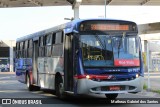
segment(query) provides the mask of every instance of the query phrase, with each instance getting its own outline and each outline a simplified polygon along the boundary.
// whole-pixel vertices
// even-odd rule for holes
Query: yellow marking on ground
[[[10,74],[8,75],[12,74],[10,75],[14,74],[15,76],[15,72],[0,72],[0,74],[3,74],[1,75],[6,74]]]
[[[36,94],[38,93],[41,93],[43,91],[34,91],[36,92],[31,92]]]
[[[27,92],[24,90],[0,90],[0,93],[7,93],[20,92]]]
[[[51,96],[55,96],[56,95],[45,93],[43,94],[39,94],[41,95],[51,97]]]
[[[46,93],[42,91],[35,91],[37,92],[32,92],[32,93],[41,95],[46,96],[55,96],[55,95],[50,93]]]

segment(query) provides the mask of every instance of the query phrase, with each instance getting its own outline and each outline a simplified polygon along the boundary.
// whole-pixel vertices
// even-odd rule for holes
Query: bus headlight
[[[139,76],[139,74],[136,74],[136,78],[140,77]]]
[[[85,77],[88,79],[90,79],[90,76],[88,75]]]

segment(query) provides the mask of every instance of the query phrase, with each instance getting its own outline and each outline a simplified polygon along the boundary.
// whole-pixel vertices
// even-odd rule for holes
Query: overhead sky
[[[15,39],[38,31],[58,25],[69,21],[63,19],[65,18],[69,18],[73,17],[73,11],[71,6],[55,6],[53,7],[36,7],[6,8],[0,8],[0,39],[17,40]],[[138,24],[148,23],[155,22],[160,22],[160,16],[159,12],[160,10],[160,6],[152,6],[154,7],[148,6],[131,6],[133,7],[125,6],[107,6],[106,9],[106,18],[119,19],[134,21]],[[88,18],[103,18],[105,10],[104,6],[81,6],[80,9],[80,17],[81,19]]]

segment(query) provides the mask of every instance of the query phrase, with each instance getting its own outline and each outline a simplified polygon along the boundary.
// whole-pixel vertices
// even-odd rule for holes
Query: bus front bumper
[[[143,90],[143,80],[144,78],[140,76],[140,77],[137,78],[133,80],[127,81],[102,81],[100,82],[91,80],[86,78],[77,80],[77,94],[87,94],[91,93],[100,94],[118,93],[135,93],[139,92]],[[116,86],[114,87],[120,87],[120,89],[118,90],[110,90],[111,85],[112,87]]]

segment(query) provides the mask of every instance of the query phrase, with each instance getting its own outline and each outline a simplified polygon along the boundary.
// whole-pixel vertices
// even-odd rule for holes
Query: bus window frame
[[[56,40],[56,33],[52,33],[52,45],[54,45]]]
[[[53,33],[53,35],[52,35],[52,46],[51,47],[53,48],[51,49],[52,51],[51,51],[51,55],[52,57],[63,57],[64,56],[64,42],[63,41],[64,41],[64,31],[63,30],[60,30]],[[58,53],[58,54],[54,55],[54,52],[53,51],[54,51],[54,48],[56,48],[58,46],[62,45],[62,52],[61,55]],[[61,32],[61,38],[60,38],[60,42],[57,43],[56,40],[58,35],[57,34]],[[54,35],[55,37],[53,37]],[[54,38],[55,40],[53,40]],[[53,41],[55,41],[53,42]],[[63,39],[63,40],[62,39]],[[54,42],[55,42],[55,43]]]
[[[33,39],[29,39],[28,54],[28,58],[32,58],[33,56]]]
[[[24,57],[27,58],[28,56],[28,44],[29,46],[28,41],[27,39],[24,44],[25,44],[24,47]]]
[[[52,54],[52,42],[53,40],[52,40],[53,33],[49,33],[45,35],[45,43],[47,44],[45,45],[45,54],[47,54],[45,55],[46,57],[51,57]],[[49,40],[49,43],[48,43],[48,40]],[[49,39],[50,39],[50,40]]]
[[[20,56],[18,57],[23,58],[24,56],[23,55],[24,51],[23,53],[24,47],[24,41],[21,41],[20,44],[20,50],[19,48]]]
[[[58,30],[55,34],[55,44],[63,44],[63,41],[62,41],[64,37],[64,33],[61,29],[59,32]],[[60,34],[58,33],[61,33],[61,36],[62,37],[58,38]]]
[[[28,49],[28,40],[26,40],[25,43],[25,48],[23,49]]]
[[[45,37],[41,36],[39,38],[39,47],[43,47],[44,45],[43,38]]]
[[[44,46],[44,39],[43,41],[44,37],[45,36],[40,36],[39,39],[39,43],[38,56],[40,57],[44,57],[45,52],[44,51],[45,47]]]
[[[20,47],[20,43],[18,41],[16,44],[16,58],[19,58],[19,55],[20,51],[19,53]]]

